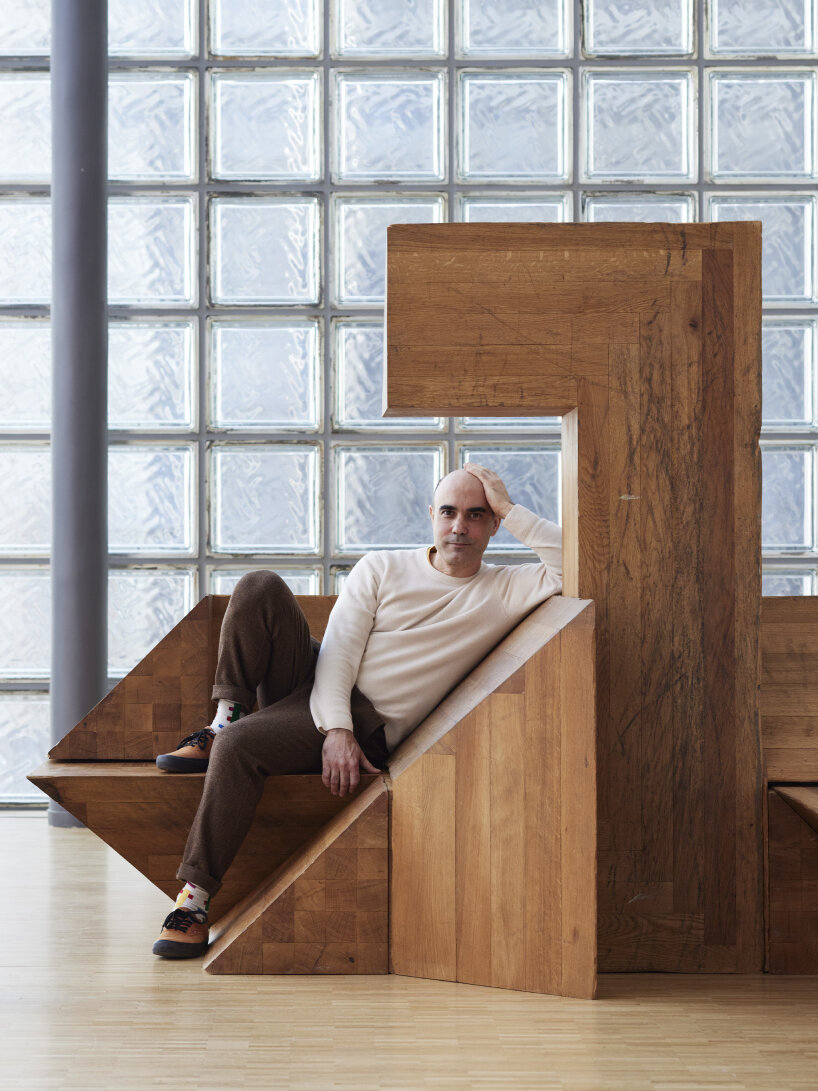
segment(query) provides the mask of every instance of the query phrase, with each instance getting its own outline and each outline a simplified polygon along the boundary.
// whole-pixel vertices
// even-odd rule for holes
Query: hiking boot
[[[175,909],[165,919],[160,937],[154,944],[152,949],[154,954],[166,958],[193,958],[202,955],[208,947],[208,927],[205,918],[200,914],[183,909]]]
[[[171,753],[159,755],[156,759],[156,765],[161,770],[176,773],[188,773],[205,772],[208,766],[209,758],[215,733],[209,726],[181,740],[177,749]]]

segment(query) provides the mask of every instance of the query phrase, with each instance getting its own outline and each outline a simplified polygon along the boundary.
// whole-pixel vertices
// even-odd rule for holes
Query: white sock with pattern
[[[201,887],[187,881],[177,896],[175,908],[184,909],[196,914],[204,921],[207,917],[210,901],[210,895]]]
[[[241,718],[244,714],[242,707],[238,702],[221,699],[218,702],[218,707],[210,728],[216,733],[222,730],[230,724]]]

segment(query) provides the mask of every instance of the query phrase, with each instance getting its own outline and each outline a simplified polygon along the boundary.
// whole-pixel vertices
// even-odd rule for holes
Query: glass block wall
[[[764,592],[816,594],[816,214],[816,31],[812,0],[411,0],[110,0],[109,174],[110,422],[110,678],[116,680],[205,592],[226,592],[248,567],[275,566],[298,592],[335,591],[355,559],[366,549],[426,543],[428,495],[440,474],[470,458],[498,468],[516,498],[552,518],[560,517],[558,419],[384,420],[380,419],[385,226],[393,222],[761,219],[764,226]],[[50,179],[49,0],[3,0],[0,15],[0,471],[5,487],[0,529],[0,799],[33,799],[22,775],[46,750],[49,653]],[[503,530],[492,548],[502,561],[525,559]]]

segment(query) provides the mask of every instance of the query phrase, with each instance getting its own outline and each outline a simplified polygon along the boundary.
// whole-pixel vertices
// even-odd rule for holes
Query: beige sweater
[[[562,568],[561,528],[516,504],[503,521],[507,530],[537,553],[542,561],[518,565],[483,565],[474,576],[463,578],[445,575],[432,566],[425,548],[367,553],[353,568],[332,611],[320,651],[310,703],[312,717],[321,732],[334,728],[351,730],[350,693],[355,683],[384,718],[387,744],[391,751],[442,699],[532,608],[561,590]]]

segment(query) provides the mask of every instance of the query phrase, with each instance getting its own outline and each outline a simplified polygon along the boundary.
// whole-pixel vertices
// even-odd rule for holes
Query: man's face
[[[429,512],[433,524],[434,544],[437,552],[433,564],[440,570],[450,575],[465,577],[477,572],[489,540],[497,531],[500,521],[489,506],[481,482],[466,470],[459,470],[447,475],[439,485]]]

